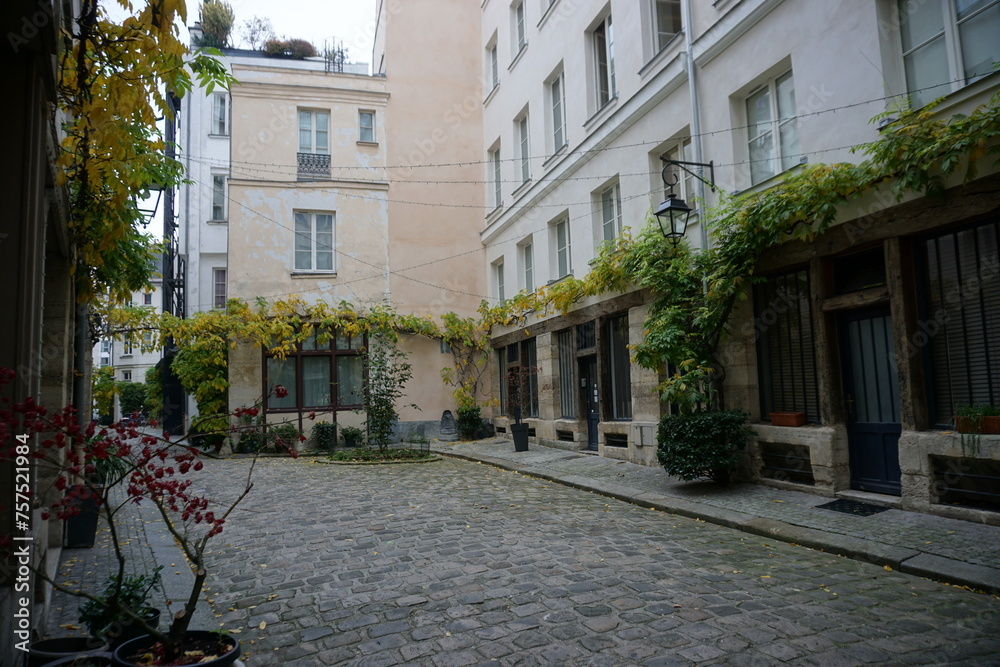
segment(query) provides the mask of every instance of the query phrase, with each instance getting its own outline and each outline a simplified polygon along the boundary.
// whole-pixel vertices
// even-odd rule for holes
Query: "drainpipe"
[[[687,74],[691,115],[691,146],[693,151],[692,162],[704,163],[702,148],[698,90],[696,65],[692,53],[692,44],[694,40],[691,7],[691,0],[681,0],[682,23],[684,27],[685,45],[684,56]],[[704,212],[707,203],[704,183],[699,179],[695,179],[696,195],[701,203],[702,213],[699,217],[700,243],[702,249],[707,249],[709,242]]]
[[[74,352],[74,370],[72,386],[72,401],[77,410],[77,416],[80,422],[84,424],[89,423],[92,417],[92,405],[89,398],[87,352],[89,337],[89,308],[87,304],[78,304],[75,311]]]

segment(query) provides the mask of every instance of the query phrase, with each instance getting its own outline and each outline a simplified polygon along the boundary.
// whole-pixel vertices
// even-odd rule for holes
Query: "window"
[[[569,220],[565,218],[555,223],[553,227],[553,238],[555,250],[556,268],[556,276],[560,278],[568,275],[572,272],[571,261],[571,254],[570,231]]]
[[[122,371],[122,381],[125,382],[132,382],[132,371],[128,370],[124,370],[126,371]]]
[[[758,361],[758,377],[762,415],[777,411],[805,412],[809,421],[819,422],[817,374],[810,294],[810,282],[808,270],[804,268],[787,273],[768,277],[766,281],[754,287],[755,331]]]
[[[300,411],[319,408],[339,410],[360,408],[363,401],[363,374],[362,351],[365,343],[364,338],[332,335],[324,342],[320,342],[321,336],[314,334],[298,345],[296,349],[284,358],[266,356],[264,371],[264,382],[269,392],[266,401],[266,410],[271,411]],[[280,384],[288,391],[287,396],[279,398],[273,394],[273,387]]]
[[[507,380],[507,352],[506,348],[499,348],[497,351],[497,358],[499,382],[499,414],[504,415],[508,415],[507,408],[508,403],[507,398],[508,383]]]
[[[228,99],[226,93],[217,93],[213,95],[212,108],[211,134],[218,135],[228,135]]]
[[[517,139],[519,146],[519,155],[522,183],[525,183],[530,180],[530,152],[528,122],[528,115],[525,114],[516,121],[517,133]]]
[[[152,345],[153,340],[153,336],[152,331],[148,330],[144,330],[142,334],[143,345],[147,347]]]
[[[630,359],[628,347],[628,334],[629,330],[627,313],[610,319],[607,324],[608,339],[606,345],[610,384],[611,415],[613,420],[630,420],[632,415],[630,366]]]
[[[306,111],[300,110],[298,114],[299,118],[299,153],[312,153],[329,154],[329,126],[330,118],[328,112],[316,111]]]
[[[489,48],[487,61],[489,69],[488,74],[488,86],[491,90],[499,85],[499,70],[497,44],[493,43]]]
[[[510,344],[498,354],[502,375],[501,386],[502,402],[501,411],[510,417],[515,417],[517,408],[520,407],[521,417],[538,417],[538,388],[536,339],[533,338],[523,342]]]
[[[677,166],[673,166],[668,172],[668,178],[672,181],[676,175],[679,184],[673,188],[674,193],[695,209],[698,203],[693,200],[696,194],[695,177],[692,173]],[[691,144],[691,139],[687,138],[678,142],[663,154],[663,159],[690,162],[694,160]],[[663,183],[662,174],[663,163],[658,159],[658,169],[655,175],[655,181],[658,188],[662,188],[661,198],[656,203],[665,200],[671,189]],[[697,171],[702,168],[688,165],[689,169]]]
[[[593,32],[593,48],[595,60],[595,88],[598,108],[602,107],[617,95],[616,85],[613,41],[612,20],[609,14],[598,26]]]
[[[549,85],[549,93],[550,99],[552,120],[553,152],[555,152],[562,148],[567,142],[566,137],[565,99],[564,84],[564,75],[561,73],[553,79]]]
[[[970,228],[939,235],[918,244],[918,256],[921,276],[922,298],[919,328],[908,341],[908,350],[914,354],[924,346],[928,383],[930,389],[929,404],[932,422],[939,427],[949,427],[957,407],[976,404],[1000,405],[1000,245],[1000,223],[992,221]]]
[[[529,292],[533,292],[535,288],[534,277],[534,267],[533,246],[531,242],[521,245],[521,250],[523,273],[524,289]]]
[[[527,45],[526,34],[524,1],[520,0],[513,6],[513,34],[516,40],[514,46],[515,56]]]
[[[797,164],[799,153],[795,99],[791,70],[781,76],[768,82],[750,94],[746,100],[746,109],[748,130],[751,183],[756,184],[772,177],[776,174]]]
[[[143,294],[143,305],[149,306],[153,304],[152,303],[153,296],[151,292],[147,292]]]
[[[334,217],[332,213],[295,212],[295,226],[294,269],[300,271],[334,271]]]
[[[622,220],[620,186],[617,182],[615,184],[603,190],[600,195],[601,217],[602,235],[604,241],[612,241],[618,237],[622,231]]]
[[[224,268],[215,268],[213,271],[213,308],[220,309],[226,308],[227,302],[227,270]]]
[[[359,142],[375,143],[374,123],[375,111],[359,111]]]
[[[223,174],[212,174],[212,221],[226,221],[226,176]]]
[[[922,107],[935,98],[946,94],[993,72],[993,63],[1000,60],[1000,0],[932,0],[918,3],[907,0],[898,0],[897,5],[903,61],[907,89],[913,107]]]
[[[133,342],[127,339],[123,341],[122,348],[122,356],[131,356],[133,353]]]
[[[576,418],[577,412],[576,349],[575,351],[573,329],[569,329],[555,333],[558,353],[559,380],[560,394],[561,416],[568,419]]]
[[[502,189],[501,170],[500,147],[498,142],[494,150],[489,151],[489,161],[491,168],[491,181],[493,192],[493,205],[494,209],[502,207]]]
[[[655,25],[656,33],[656,47],[658,51],[664,49],[674,36],[682,30],[682,24],[680,0],[655,0],[656,21]]]
[[[505,285],[504,266],[504,262],[500,261],[494,265],[495,280],[497,297],[499,302],[501,303],[505,301]]]

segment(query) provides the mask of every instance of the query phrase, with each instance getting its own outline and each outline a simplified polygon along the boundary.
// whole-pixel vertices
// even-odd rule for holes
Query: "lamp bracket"
[[[671,166],[676,166],[688,173],[707,185],[714,193],[716,190],[714,171],[714,162],[700,163],[687,161],[673,160],[660,156],[660,160],[664,163],[661,173],[661,176],[664,182],[671,190],[680,183],[680,174],[673,174],[673,181],[668,180],[667,170]],[[709,169],[710,178],[706,179],[700,174],[687,167],[690,166],[700,167]]]

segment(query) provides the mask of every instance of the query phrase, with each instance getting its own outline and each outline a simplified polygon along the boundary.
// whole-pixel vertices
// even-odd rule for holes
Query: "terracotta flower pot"
[[[769,418],[773,426],[778,426],[797,427],[802,426],[805,422],[806,416],[806,412],[769,412]]]

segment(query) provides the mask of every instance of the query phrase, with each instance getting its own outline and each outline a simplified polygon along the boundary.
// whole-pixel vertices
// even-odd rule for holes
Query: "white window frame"
[[[504,270],[504,261],[500,260],[494,264],[494,282],[496,289],[497,301],[502,304],[506,299],[505,279]]]
[[[330,154],[330,111],[320,110],[298,109],[298,144],[300,153],[319,154]],[[318,118],[326,118],[326,130],[319,129]],[[326,147],[319,147],[319,141],[321,135],[325,135]],[[305,143],[303,139],[303,131],[308,131],[309,142]]]
[[[222,309],[226,308],[228,295],[227,290],[227,268],[223,267],[213,268],[213,309]]]
[[[565,91],[565,79],[564,72],[560,71],[558,75],[552,78],[548,85],[549,91],[549,103],[552,127],[553,154],[568,144],[567,133]]]
[[[218,174],[214,173],[211,175],[212,181],[212,208],[210,220],[213,222],[225,222],[227,219],[227,178],[225,174]]]
[[[331,211],[313,211],[295,210],[293,216],[294,220],[293,267],[293,273],[322,273],[327,274],[336,272],[336,214]],[[319,253],[324,251],[320,246],[320,238],[317,229],[320,216],[330,216],[329,249],[330,257],[329,268],[325,267],[319,268],[321,261]],[[303,258],[302,252],[308,252],[308,267],[299,261]],[[308,239],[309,248],[300,248],[300,239]],[[302,222],[307,223],[308,229],[302,229]]]
[[[534,246],[532,240],[530,239],[519,245],[519,251],[521,262],[521,278],[524,290],[530,293],[535,291],[535,273]]]
[[[515,141],[518,146],[521,183],[524,184],[531,180],[530,149],[530,131],[529,116],[527,110],[515,120]]]
[[[513,50],[515,59],[527,45],[527,33],[526,12],[524,0],[517,0],[511,7]]]
[[[598,195],[599,229],[599,241],[613,241],[622,235],[622,212],[620,182],[616,180],[600,190]]]
[[[216,136],[229,136],[229,96],[225,93],[214,93],[212,97],[211,122],[211,129],[210,134]]]
[[[654,52],[658,53],[664,49],[673,41],[674,37],[683,30],[683,25],[680,6],[681,4],[680,0],[653,0],[653,19],[652,23],[653,33]],[[674,32],[666,32],[662,30],[664,21],[664,16],[662,12],[670,5],[676,8],[676,15],[678,24]]]
[[[375,125],[376,113],[374,110],[362,109],[358,113],[359,123],[359,141],[362,143],[376,143],[375,132]],[[367,115],[368,124],[364,123]]]
[[[497,87],[500,81],[499,74],[499,64],[498,47],[495,35],[492,41],[487,48],[487,83],[488,91],[491,91]]]
[[[122,370],[122,382],[132,383],[132,370]]]
[[[942,14],[943,30],[906,50],[902,40],[905,23],[910,18],[900,10],[899,0],[893,0],[891,9],[897,26],[901,26],[897,36],[903,85],[914,108],[920,108],[936,98],[957,90],[993,72],[975,73],[971,76],[967,76],[962,38],[962,26],[971,24],[977,17],[981,17],[1000,5],[1000,0],[994,0],[985,4],[973,13],[960,19],[955,7],[954,0],[926,0],[918,5],[918,9],[937,4]],[[943,37],[945,46],[947,80],[926,89],[911,91],[906,57],[931,45]]]
[[[793,70],[788,70],[753,89],[744,97],[744,110],[747,122],[747,140],[746,149],[751,185],[757,185],[799,164],[799,145],[797,125],[798,121],[795,107]],[[752,144],[763,139],[766,135],[770,135],[772,145],[769,171],[755,175],[755,165],[765,160],[754,160]],[[756,127],[751,124],[750,115],[751,99],[763,93],[768,97],[770,119]],[[778,86],[785,81],[791,81],[792,93],[791,109],[782,109],[778,93]],[[782,133],[787,130],[795,141],[786,141]],[[794,148],[786,144],[794,144]],[[764,169],[763,163],[759,168]]]
[[[590,32],[593,50],[595,98],[597,109],[600,109],[617,97],[617,93],[614,54],[614,46],[612,17],[610,13]]]
[[[502,172],[500,151],[501,146],[498,141],[493,148],[488,151],[488,159],[490,171],[490,177],[489,182],[492,187],[493,205],[494,210],[501,208],[503,204],[502,197]]]
[[[128,356],[132,356],[134,351],[134,347],[132,341],[128,339],[124,339],[122,345],[122,352],[121,356],[125,357]]]
[[[143,306],[149,306],[153,305],[152,300],[153,295],[152,292],[143,292]]]
[[[568,216],[564,216],[552,223],[552,246],[554,250],[554,262],[553,267],[556,280],[572,274],[572,247],[570,222]]]

